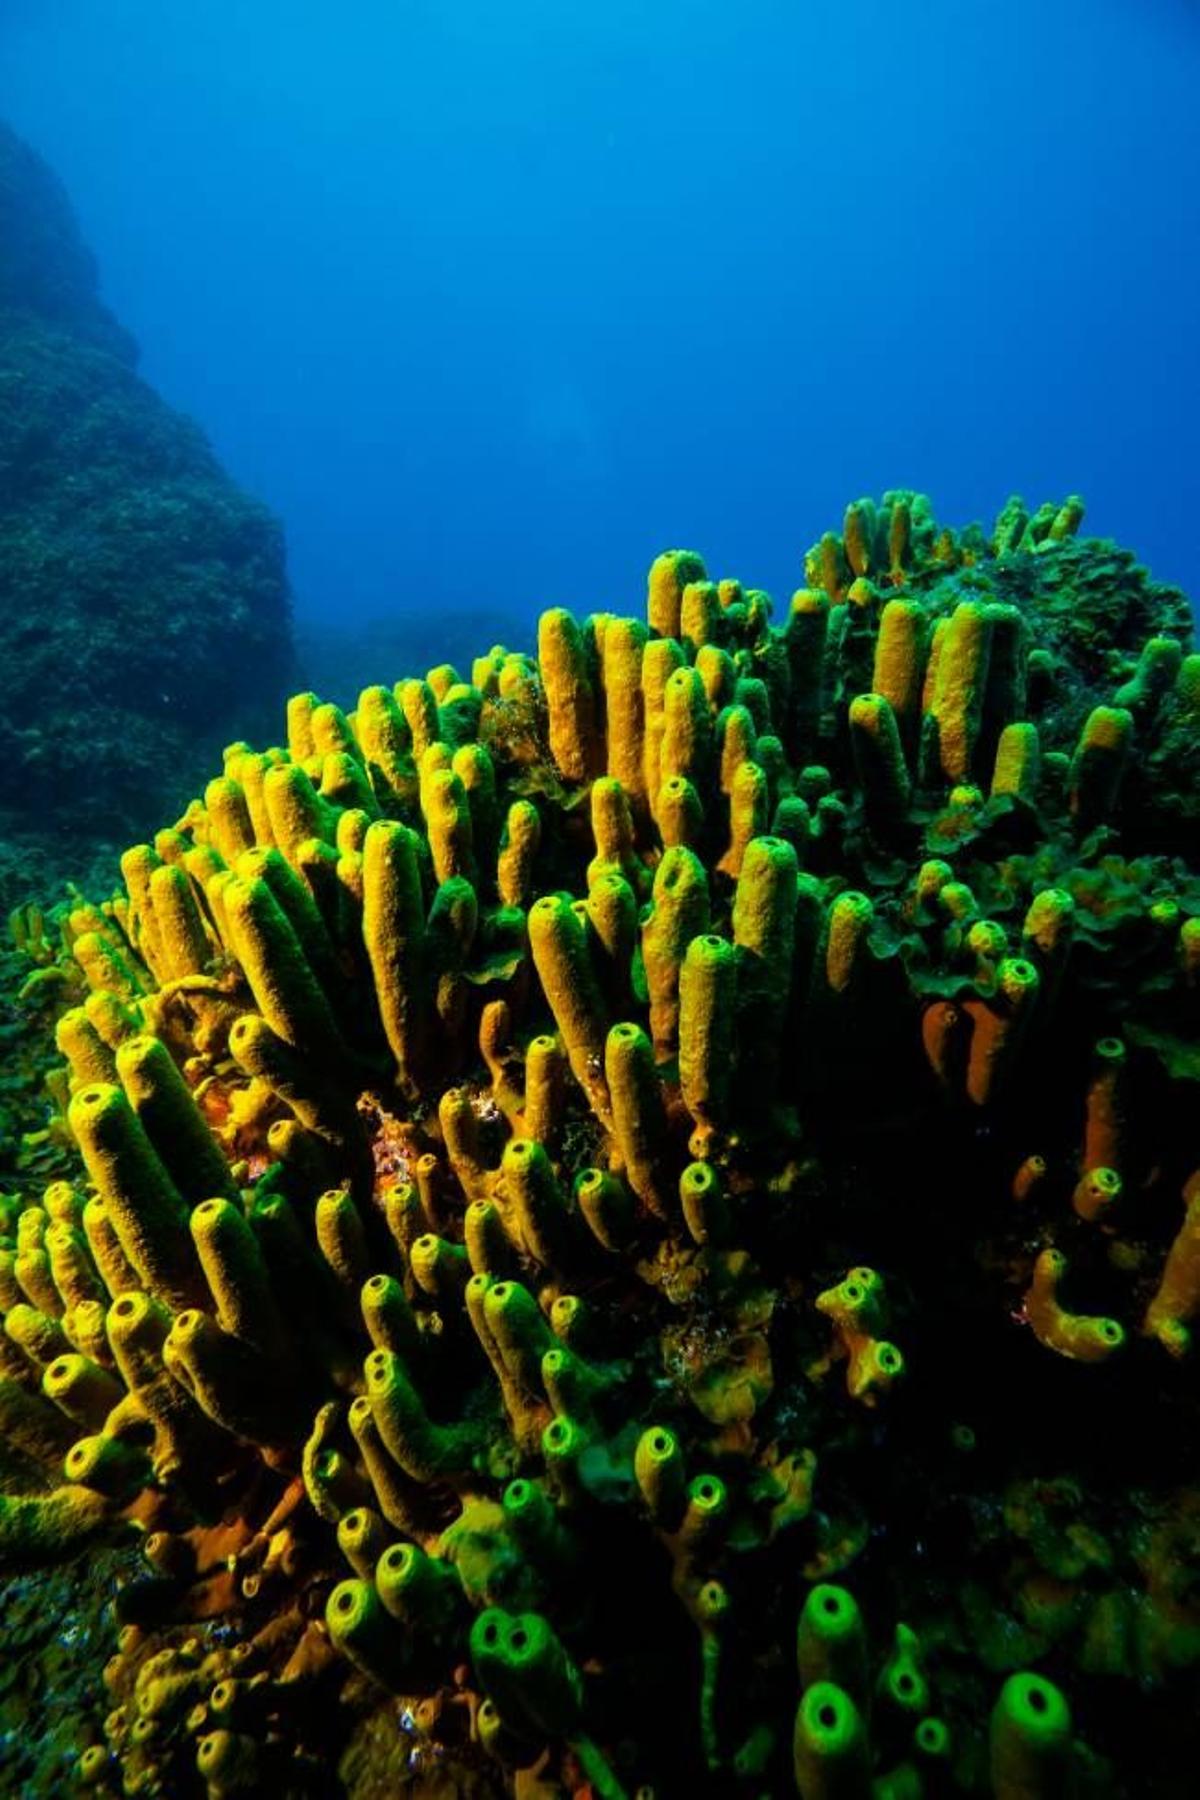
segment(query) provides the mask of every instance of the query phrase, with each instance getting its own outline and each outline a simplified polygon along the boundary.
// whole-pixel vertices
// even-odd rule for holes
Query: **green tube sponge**
[[[229,1334],[205,1314],[191,1308],[176,1316],[163,1347],[163,1361],[168,1370],[210,1419],[234,1436],[270,1449],[287,1445],[297,1437],[304,1418],[295,1389],[243,1342]]]
[[[4,1329],[9,1339],[18,1346],[36,1367],[43,1370],[55,1359],[69,1354],[71,1347],[58,1320],[23,1301],[8,1307],[4,1317]]]
[[[637,1023],[616,1024],[608,1034],[605,1056],[605,1078],[611,1102],[614,1137],[622,1159],[626,1179],[635,1196],[656,1216],[665,1220],[671,1207],[668,1172],[664,1166],[667,1133],[665,1112],[650,1039]]]
[[[1041,773],[1040,741],[1037,726],[1029,721],[1006,724],[998,739],[990,789],[992,797],[1011,795],[1030,803],[1036,799]]]
[[[301,1474],[307,1496],[318,1517],[328,1524],[335,1525],[349,1512],[366,1507],[371,1495],[370,1485],[361,1476],[339,1441],[346,1410],[338,1401],[329,1401],[319,1408],[301,1454]]]
[[[1093,1167],[1089,1169],[1077,1183],[1072,1195],[1072,1207],[1077,1215],[1089,1223],[1103,1223],[1120,1202],[1123,1186],[1120,1175],[1112,1168]]]
[[[380,1598],[387,1612],[413,1634],[427,1634],[436,1639],[453,1640],[467,1610],[462,1585],[452,1564],[443,1558],[429,1555],[417,1543],[387,1546],[378,1556],[374,1577]]]
[[[452,768],[422,771],[421,802],[435,877],[440,884],[463,879],[473,887],[478,879],[470,806],[463,781]]]
[[[363,852],[363,936],[371,966],[380,1013],[390,1049],[396,1061],[401,1087],[414,1088],[420,1071],[427,1024],[425,999],[424,958],[425,920],[416,834],[408,826],[380,821],[369,828]]]
[[[910,1714],[919,1719],[928,1709],[930,1698],[929,1684],[923,1672],[919,1640],[916,1633],[905,1624],[897,1623],[892,1649],[880,1672],[876,1687],[878,1700],[902,1713]]]
[[[708,1244],[719,1245],[727,1241],[731,1230],[730,1214],[717,1171],[710,1163],[697,1161],[687,1165],[680,1178],[679,1190],[681,1206],[689,1234],[701,1246]]]
[[[240,854],[252,848],[255,843],[254,827],[244,792],[239,783],[228,776],[213,778],[206,786],[203,798],[213,842],[227,864],[232,865]]]
[[[1010,1070],[1030,1021],[1041,985],[1038,969],[1024,958],[1006,958],[998,966],[993,994],[988,1002],[970,1002],[966,1009],[973,1023],[966,1079],[966,1094],[974,1104],[983,1106],[993,1099]]]
[[[906,819],[910,798],[910,783],[895,714],[889,701],[879,693],[859,695],[850,703],[849,716],[851,738],[863,796],[864,813],[870,828],[879,838],[893,836]]]
[[[735,774],[729,799],[729,839],[728,846],[716,866],[719,871],[736,879],[740,872],[749,844],[756,838],[766,834],[770,817],[770,793],[767,775],[759,764],[748,761],[741,764]]]
[[[506,1354],[488,1315],[487,1300],[493,1287],[499,1285],[491,1275],[477,1271],[466,1284],[464,1298],[467,1314],[482,1349],[491,1365],[498,1384],[504,1410],[520,1441],[537,1434],[543,1416],[538,1409],[535,1395],[531,1391],[534,1351],[523,1359]]]
[[[686,1481],[684,1460],[677,1436],[665,1427],[653,1425],[641,1434],[635,1451],[634,1470],[640,1492],[653,1520],[662,1530],[675,1531],[681,1522],[686,1505]]]
[[[543,1353],[540,1365],[540,1381],[556,1414],[568,1415],[589,1423],[594,1419],[597,1407],[602,1405],[615,1384],[607,1371],[601,1371],[564,1344]]]
[[[438,716],[437,699],[428,681],[420,679],[410,679],[397,683],[395,696],[409,731],[413,756],[419,762],[427,750],[438,739]]]
[[[661,1061],[672,1057],[678,1050],[681,969],[689,942],[709,928],[709,883],[702,863],[691,850],[680,847],[667,849],[656,869],[650,905],[642,926],[642,954],[649,999],[649,1024],[656,1057]]]
[[[92,1023],[83,1007],[74,1007],[61,1015],[55,1029],[55,1045],[70,1067],[72,1084],[77,1087],[92,1084],[114,1084],[117,1079],[115,1059],[111,1050]]]
[[[364,1363],[367,1395],[381,1439],[400,1469],[415,1481],[425,1482],[465,1475],[472,1467],[478,1451],[475,1435],[468,1426],[444,1426],[431,1420],[401,1361],[391,1350],[373,1350]]]
[[[505,1519],[523,1553],[536,1565],[560,1577],[568,1570],[576,1555],[574,1541],[558,1519],[556,1507],[544,1487],[526,1478],[517,1478],[506,1486],[502,1499]]]
[[[457,1304],[470,1277],[469,1257],[465,1246],[433,1233],[428,1233],[414,1241],[410,1253],[410,1265],[414,1279],[425,1294],[444,1307],[451,1309]]]
[[[49,1472],[59,1464],[71,1445],[73,1431],[66,1417],[43,1397],[29,1381],[28,1366],[16,1358],[20,1366],[18,1379],[0,1378],[0,1439],[6,1450],[13,1452],[37,1468]]]
[[[767,1068],[774,1066],[790,991],[798,888],[797,858],[791,845],[779,839],[761,836],[749,844],[735,891],[732,930],[736,955],[738,1024],[739,1038],[747,1043],[756,1072],[767,1078]]]
[[[730,1504],[729,1493],[725,1483],[716,1475],[705,1473],[695,1477],[687,1484],[684,1513],[675,1535],[676,1549],[687,1563],[712,1553],[728,1527]]]
[[[297,847],[309,839],[334,840],[334,811],[316,789],[303,768],[293,763],[272,766],[266,770],[263,779],[263,795],[273,841],[288,859],[294,863]]]
[[[703,683],[695,669],[687,666],[674,670],[665,684],[663,700],[663,721],[659,760],[660,783],[675,778],[687,779],[699,786],[707,780],[714,757],[713,724]]]
[[[828,914],[825,950],[825,981],[830,992],[835,995],[845,995],[853,989],[865,963],[867,939],[874,916],[873,902],[864,894],[849,890],[838,895]]]
[[[270,1130],[282,1127],[282,1146],[268,1140],[272,1152],[285,1157],[288,1140],[298,1131],[302,1131],[304,1167],[327,1167],[329,1151],[346,1153],[358,1172],[367,1148],[354,1108],[336,1091],[328,1073],[315,1070],[303,1060],[255,1013],[242,1013],[229,1030],[229,1050],[242,1072],[258,1081],[289,1109],[294,1118],[276,1119]]]
[[[708,577],[702,558],[693,551],[672,550],[663,553],[654,560],[649,573],[647,609],[650,628],[662,638],[676,639],[680,636],[683,593],[689,583],[704,582]]]
[[[216,1198],[202,1202],[191,1212],[191,1231],[221,1327],[271,1357],[282,1357],[288,1339],[262,1252],[242,1209],[225,1199]]]
[[[314,1058],[319,1065],[336,1067],[346,1054],[341,1035],[327,999],[303,953],[301,943],[267,883],[261,879],[245,882],[234,876],[223,888],[222,903],[232,944],[254,998],[256,1009],[271,1027],[291,1048]]]
[[[524,906],[529,903],[534,877],[535,861],[541,840],[541,819],[537,809],[529,800],[517,799],[509,806],[502,831],[497,861],[497,892],[504,905]]]
[[[638,908],[634,890],[621,874],[611,870],[594,878],[590,884],[586,904],[586,912],[599,952],[597,959],[602,984],[606,998],[614,1009],[628,1008],[631,1001],[630,972],[638,934]]]
[[[601,746],[594,693],[588,671],[584,643],[575,619],[559,607],[542,614],[539,624],[538,657],[549,717],[550,750],[560,774],[568,781],[582,781],[595,772]]]
[[[85,1236],[77,1227],[57,1219],[46,1231],[45,1248],[52,1280],[63,1305],[70,1311],[98,1302],[106,1303],[112,1290],[107,1288],[95,1263]]]
[[[531,1292],[518,1281],[491,1283],[487,1290],[484,1305],[487,1327],[511,1379],[525,1394],[536,1394],[540,1387],[540,1370],[542,1358],[557,1345],[552,1333]]]
[[[716,583],[708,581],[692,581],[683,589],[680,610],[680,639],[695,652],[715,641],[720,631],[721,619],[721,607]]]
[[[479,1744],[487,1755],[506,1769],[525,1769],[537,1760],[536,1747],[509,1726],[502,1718],[497,1707],[490,1699],[484,1698],[479,1704],[476,1714],[476,1732]]]
[[[962,601],[951,616],[940,644],[930,711],[937,725],[937,738],[942,771],[949,782],[967,781],[971,774],[982,717],[992,639],[992,622],[986,607],[974,601]]]
[[[1084,829],[1105,821],[1114,808],[1132,747],[1134,721],[1131,713],[1122,707],[1098,706],[1090,714],[1083,727],[1071,762],[1068,780],[1070,812]]]
[[[802,761],[815,746],[823,701],[823,665],[829,628],[830,594],[819,587],[799,589],[793,597],[785,633],[785,642],[791,679],[791,698],[787,734],[788,748],[795,761]]]
[[[1108,1317],[1084,1315],[1067,1311],[1058,1298],[1059,1288],[1067,1269],[1066,1257],[1056,1249],[1045,1249],[1035,1262],[1032,1281],[1024,1299],[1024,1315],[1035,1335],[1044,1346],[1069,1359],[1089,1363],[1104,1362],[1125,1345],[1126,1335],[1118,1321]]]
[[[361,691],[355,713],[355,730],[367,770],[378,798],[402,803],[409,793],[410,779],[408,762],[412,740],[407,723],[391,690],[381,685],[372,685]]]
[[[144,1451],[104,1432],[99,1432],[80,1439],[71,1447],[63,1461],[63,1476],[67,1482],[90,1490],[120,1505],[127,1505],[152,1484],[154,1477],[152,1465]]]
[[[370,1261],[363,1221],[352,1197],[347,1189],[332,1189],[321,1195],[317,1201],[314,1216],[315,1235],[320,1251],[346,1296],[357,1298],[367,1277]]]
[[[874,550],[876,527],[876,511],[874,503],[868,498],[851,504],[845,511],[843,526],[843,544],[846,558],[854,575],[860,577],[870,574],[874,565]]]
[[[222,1458],[222,1438],[213,1423],[205,1417],[184,1387],[170,1375],[163,1362],[163,1352],[172,1321],[167,1309],[145,1293],[126,1292],[114,1300],[107,1317],[107,1333],[122,1381],[153,1425],[155,1436],[153,1462],[160,1479],[178,1476]]]
[[[371,1507],[356,1507],[343,1515],[337,1522],[337,1544],[359,1579],[369,1582],[372,1578],[376,1564],[387,1548],[389,1534],[387,1526],[381,1515]]]
[[[404,1637],[396,1623],[388,1614],[373,1583],[360,1578],[353,1578],[337,1584],[329,1595],[325,1610],[325,1621],[335,1646],[367,1675],[391,1692],[400,1692],[409,1669]]]
[[[388,1274],[377,1274],[369,1277],[363,1285],[360,1298],[364,1324],[374,1347],[389,1350],[403,1360],[410,1360],[420,1353],[421,1335],[416,1316],[400,1281]]]
[[[362,811],[369,819],[378,816],[378,807],[365,771],[357,756],[341,751],[326,754],[321,765],[320,793],[344,815],[351,811]]]
[[[489,1200],[471,1202],[463,1216],[463,1236],[472,1275],[485,1275],[497,1280],[519,1273],[518,1249],[499,1206]]]
[[[1052,1683],[1034,1673],[1022,1672],[1010,1676],[1001,1691],[990,1720],[990,1770],[992,1790],[997,1800],[1058,1800],[1072,1791],[1073,1757],[1071,1713],[1063,1695]]]
[[[680,775],[663,782],[659,789],[655,807],[655,818],[665,849],[682,848],[696,849],[701,843],[704,825],[704,810],[698,791],[692,782]]]
[[[806,1691],[814,1685],[833,1683],[860,1704],[865,1704],[868,1692],[865,1630],[860,1610],[853,1596],[845,1588],[823,1582],[809,1591],[800,1615],[797,1634],[797,1661],[802,1688]]]
[[[871,1791],[868,1748],[863,1720],[852,1697],[836,1684],[820,1680],[805,1690],[797,1710],[793,1738],[793,1762],[795,1783],[802,1800],[866,1800]]]
[[[545,1738],[570,1738],[579,1726],[582,1709],[582,1678],[548,1621],[542,1615],[527,1613],[513,1616],[493,1606],[478,1615],[470,1632],[470,1653],[480,1684],[505,1717],[518,1729]]]
[[[42,1381],[43,1393],[70,1419],[86,1431],[99,1431],[111,1409],[124,1397],[124,1387],[109,1372],[78,1352],[70,1352],[55,1359],[46,1367]]]
[[[204,1289],[199,1264],[188,1230],[187,1208],[123,1091],[114,1087],[98,1085],[82,1089],[71,1103],[68,1119],[126,1259],[149,1292],[173,1307],[184,1307],[203,1297]]]
[[[725,1760],[722,1747],[727,1707],[723,1705],[725,1686],[724,1675],[726,1660],[724,1653],[726,1630],[729,1621],[730,1603],[728,1592],[720,1582],[710,1579],[699,1588],[691,1609],[700,1631],[701,1647],[701,1684],[699,1714],[699,1732],[701,1749],[708,1768],[714,1773],[721,1769]]]
[[[530,945],[537,974],[554,1017],[572,1072],[602,1124],[610,1123],[608,1091],[601,1072],[604,1054],[605,1011],[580,920],[565,895],[547,895],[536,901],[529,913],[528,924]]]
[[[954,1741],[949,1727],[941,1717],[929,1716],[918,1721],[913,1733],[913,1752],[918,1767],[926,1777],[932,1793],[939,1793],[948,1786],[951,1776]]]
[[[716,726],[718,757],[718,784],[723,794],[731,796],[738,771],[746,762],[754,760],[757,735],[752,715],[745,705],[729,705],[718,716]]]
[[[551,1031],[540,1031],[525,1050],[525,1074],[524,1105],[518,1127],[524,1135],[552,1150],[560,1137],[567,1095],[567,1060],[557,1036]]]
[[[1128,709],[1136,718],[1153,712],[1178,680],[1183,660],[1181,645],[1173,638],[1152,637],[1144,644],[1134,676],[1115,693],[1114,702],[1117,707]]]
[[[661,757],[666,715],[666,688],[670,677],[686,663],[682,647],[672,638],[651,639],[645,646],[642,662],[643,748],[643,786],[652,803],[656,801],[663,784]]]
[[[634,854],[634,825],[628,797],[619,781],[610,776],[601,776],[592,783],[590,800],[592,829],[597,854],[588,866],[586,877],[589,889],[598,876],[615,871],[635,883],[642,879],[642,871]]]
[[[420,1484],[402,1470],[387,1449],[379,1432],[371,1401],[366,1395],[358,1395],[351,1404],[347,1416],[347,1422],[363,1465],[376,1505],[386,1521],[398,1531],[407,1534],[419,1530],[422,1516]]]
[[[644,817],[646,802],[643,719],[641,681],[643,655],[647,638],[646,626],[639,620],[614,618],[608,622],[603,645],[603,686],[606,714],[607,773],[620,784],[634,810]]]
[[[735,951],[726,939],[715,934],[694,937],[687,946],[679,976],[679,1076],[683,1101],[696,1124],[706,1129],[720,1128],[728,1119],[733,1067],[735,1004]]]
[[[1184,1218],[1170,1247],[1159,1284],[1148,1305],[1143,1326],[1146,1333],[1157,1338],[1173,1356],[1182,1356],[1191,1346],[1193,1322],[1200,1313],[1200,1177],[1199,1173],[1191,1178],[1184,1191]]]
[[[545,1268],[564,1268],[570,1265],[575,1248],[575,1230],[567,1199],[544,1147],[531,1138],[513,1138],[505,1148],[501,1166],[510,1210],[518,1243],[531,1258]]]
[[[1111,1034],[1098,1039],[1094,1047],[1092,1071],[1088,1086],[1081,1166],[1085,1171],[1104,1168],[1118,1172],[1125,1162],[1127,1150],[1130,1070],[1127,1048],[1121,1036]]]
[[[127,1007],[134,1006],[145,992],[145,985],[130,962],[114,944],[108,942],[96,931],[85,931],[74,939],[71,947],[73,955],[93,991],[107,991]]]
[[[636,1209],[633,1197],[625,1184],[606,1171],[595,1168],[588,1168],[580,1171],[575,1180],[575,1198],[583,1218],[597,1241],[610,1253],[617,1254],[629,1245],[636,1230]]]
[[[327,994],[335,1003],[340,979],[336,953],[325,922],[311,891],[302,878],[275,847],[255,847],[238,857],[234,872],[244,881],[262,879],[270,889],[296,935],[305,957]]]

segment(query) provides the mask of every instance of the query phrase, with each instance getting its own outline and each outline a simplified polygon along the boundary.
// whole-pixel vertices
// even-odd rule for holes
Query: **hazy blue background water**
[[[231,471],[284,517],[301,622],[336,627],[402,608],[435,631],[451,610],[530,618],[540,605],[636,606],[650,555],[673,541],[696,545],[714,569],[787,593],[799,580],[801,553],[854,496],[898,484],[925,488],[948,521],[991,515],[1014,488],[1033,501],[1082,490],[1093,528],[1130,542],[1160,575],[1200,592],[1200,329],[1200,8],[1181,0],[508,0],[2,0],[0,109],[59,169],[102,266],[106,297],[142,343],[144,371],[168,399],[200,418]]]

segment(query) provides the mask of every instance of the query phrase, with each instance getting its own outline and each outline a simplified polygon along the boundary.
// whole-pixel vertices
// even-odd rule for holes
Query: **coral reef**
[[[199,766],[234,731],[263,728],[290,677],[289,602],[281,535],[273,520],[224,475],[198,428],[171,410],[135,372],[136,347],[97,300],[95,270],[58,183],[36,154],[0,125],[0,684],[6,697],[0,722],[0,828],[4,837],[70,843],[78,858],[81,838],[126,840],[181,804],[190,783],[185,769]]]
[[[820,540],[782,623],[767,598],[673,550],[651,566],[646,619],[545,613],[535,658],[502,650],[363,693],[353,714],[303,693],[289,703],[287,747],[229,746],[223,768],[175,825],[125,853],[117,897],[56,914],[68,1126],[85,1168],[0,1221],[6,1555],[36,1566],[138,1532],[145,1570],[116,1594],[121,1634],[78,1774],[97,1793],[412,1792],[592,1796],[1186,1794],[1197,1755],[1200,1569],[1194,1334],[1200,1309],[1200,1180],[1194,1122],[1200,1066],[1200,866],[1194,829],[1200,678],[1186,605],[1110,544],[1077,538],[1082,506],[1006,507],[992,532],[940,529],[922,495],[892,493]]]

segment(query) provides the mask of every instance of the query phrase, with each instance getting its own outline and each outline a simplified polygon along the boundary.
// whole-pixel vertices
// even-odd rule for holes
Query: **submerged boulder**
[[[175,806],[215,745],[261,727],[291,670],[290,600],[281,530],[274,518],[227,477],[197,425],[170,408],[136,372],[137,346],[98,299],[97,272],[60,183],[33,150],[0,124],[0,694],[0,838],[28,842],[32,855],[51,830],[73,857],[101,838],[123,838]],[[16,889],[10,859],[3,883]]]

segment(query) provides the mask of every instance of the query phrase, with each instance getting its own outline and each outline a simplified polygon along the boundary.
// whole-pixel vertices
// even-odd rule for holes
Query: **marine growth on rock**
[[[1184,1793],[1199,1750],[1200,1542],[1194,1335],[1199,1327],[1200,675],[1186,603],[1109,543],[1077,538],[1082,506],[1005,507],[992,532],[941,529],[920,494],[858,502],[808,556],[804,584],[784,610],[680,550],[653,562],[645,617],[542,615],[536,658],[495,647],[472,665],[366,689],[352,714],[306,693],[289,703],[286,747],[238,745],[177,825],[125,854],[123,892],[61,913],[63,1101],[83,1170],[0,1219],[6,1553],[35,1566],[116,1532],[140,1532],[146,1570],[117,1593],[120,1651],[104,1672],[78,1779],[102,1794],[382,1793],[863,1796]]]
[[[62,869],[64,839],[79,858],[81,842],[119,846],[181,804],[190,789],[188,757],[209,756],[235,731],[264,730],[293,675],[289,591],[281,530],[273,518],[232,483],[196,424],[174,411],[137,373],[138,347],[99,300],[97,266],[83,243],[66,194],[43,160],[0,121],[0,693],[0,902],[29,894],[32,859]]]

